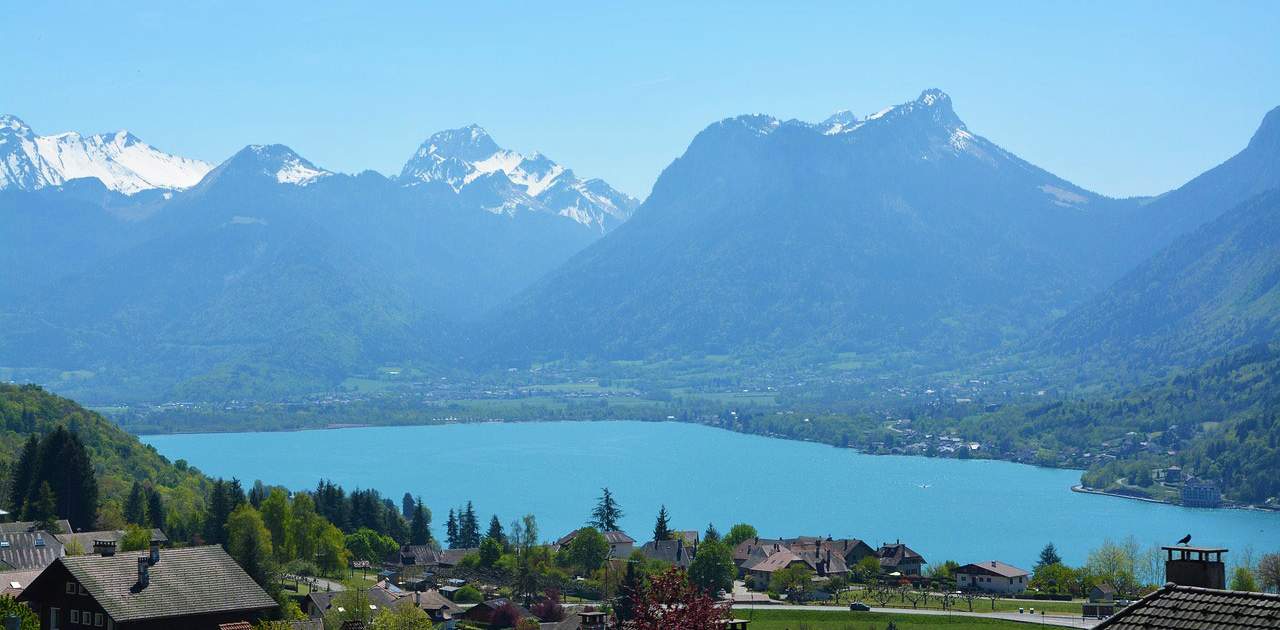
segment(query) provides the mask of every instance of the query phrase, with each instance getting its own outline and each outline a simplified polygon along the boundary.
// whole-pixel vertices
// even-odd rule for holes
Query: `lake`
[[[640,542],[650,539],[659,504],[666,504],[675,528],[703,530],[712,521],[723,534],[735,522],[751,522],[766,537],[813,535],[860,538],[872,545],[901,539],[932,562],[953,559],[963,563],[998,559],[1030,569],[1043,545],[1052,540],[1067,563],[1083,563],[1089,550],[1108,538],[1119,540],[1132,535],[1143,545],[1171,544],[1189,532],[1198,544],[1266,552],[1280,551],[1280,514],[1251,511],[1196,509],[1070,492],[1080,473],[1003,462],[868,455],[824,445],[747,435],[692,424],[628,422],[548,422],[379,427],[294,432],[158,435],[141,437],[171,459],[184,459],[211,475],[310,490],[324,477],[348,488],[376,488],[398,504],[405,491],[420,495],[434,513],[433,530],[441,538],[448,510],[472,500],[483,525],[495,511],[504,524],[525,513],[536,514],[542,539],[553,539],[585,523],[602,487],[610,487],[624,510],[623,528]]]

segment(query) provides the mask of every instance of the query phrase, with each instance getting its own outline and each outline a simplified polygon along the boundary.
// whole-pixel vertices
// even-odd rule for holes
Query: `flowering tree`
[[[648,583],[638,590],[632,600],[633,618],[624,625],[630,630],[716,630],[718,620],[726,618],[730,608],[718,603],[704,592],[691,584],[683,570],[674,567],[664,572],[650,577]]]

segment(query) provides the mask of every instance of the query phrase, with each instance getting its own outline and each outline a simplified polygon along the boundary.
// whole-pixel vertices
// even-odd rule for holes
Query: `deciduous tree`
[[[758,536],[757,530],[751,525],[744,523],[739,523],[732,526],[724,538],[724,542],[732,549],[736,548],[739,544],[746,540],[757,538]]]
[[[707,593],[715,596],[720,590],[731,591],[733,586],[733,581],[737,574],[737,570],[732,558],[732,551],[725,545],[717,540],[705,541],[699,546],[695,557],[689,568],[688,575],[690,582]]]
[[[720,605],[702,590],[690,584],[684,571],[673,567],[665,572],[652,576],[633,598],[632,611],[633,618],[629,627],[635,630],[714,630],[717,626],[717,621],[726,617],[729,609]]]

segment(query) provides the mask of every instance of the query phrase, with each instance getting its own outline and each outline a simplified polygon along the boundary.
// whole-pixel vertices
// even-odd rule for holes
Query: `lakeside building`
[[[889,573],[897,572],[904,576],[920,576],[922,572],[922,566],[928,562],[918,553],[903,544],[899,540],[892,544],[885,543],[874,553],[880,563],[882,572]]]
[[[1181,505],[1188,507],[1218,507],[1221,503],[1221,495],[1220,490],[1216,484],[1210,481],[1195,479],[1188,479],[1182,486],[1180,492]]]
[[[628,558],[634,549],[635,539],[620,530],[601,531],[610,547],[610,558]],[[557,550],[571,543],[583,529],[577,529],[560,538],[555,544],[553,549]]]
[[[967,564],[957,568],[952,573],[956,580],[956,587],[962,590],[976,590],[1006,594],[1019,594],[1026,590],[1030,577],[1030,572],[994,559],[987,562]]]

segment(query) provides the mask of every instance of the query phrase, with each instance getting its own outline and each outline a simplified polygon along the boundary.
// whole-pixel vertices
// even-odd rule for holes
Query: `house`
[[[1117,592],[1114,586],[1108,583],[1103,583],[1092,586],[1087,596],[1087,601],[1082,604],[1082,615],[1086,618],[1104,618],[1109,617],[1115,613],[1116,606],[1115,597]]]
[[[57,559],[65,555],[64,545],[54,535],[41,531],[15,533],[0,533],[0,570],[6,571],[21,570],[41,570],[50,565]]]
[[[103,530],[83,532],[58,534],[54,536],[66,547],[78,547],[81,552],[102,555],[104,545],[98,544],[104,542],[111,542],[112,552],[127,533],[123,530]],[[164,531],[154,527],[151,531],[150,542],[157,542],[162,546],[168,546],[169,540]]]
[[[610,558],[625,558],[629,556],[634,549],[635,540],[624,532],[616,530],[601,532],[610,545]],[[556,542],[555,547],[557,549],[569,545],[582,529],[578,529],[565,535]]]
[[[774,551],[786,546],[784,541],[779,539],[764,539],[757,537],[740,542],[733,550],[733,562],[739,567],[740,571],[745,571],[745,565],[753,564],[763,559]]]
[[[412,605],[424,611],[434,623],[449,623],[462,608],[447,599],[439,591],[431,590],[407,592],[383,582],[376,585],[368,588],[365,592],[368,604],[379,609],[391,608],[397,606]],[[312,620],[321,620],[333,609],[335,597],[339,596],[339,592],[312,592],[304,602],[304,611]]]
[[[221,624],[242,621],[255,622],[277,607],[276,602],[252,580],[220,546],[203,546],[161,551],[158,544],[153,544],[149,551],[104,555],[89,555],[59,558],[42,572],[20,595],[19,600],[28,603],[41,619],[41,629],[92,627],[113,630],[148,630],[164,628],[215,629]]]
[[[956,580],[956,587],[962,590],[976,590],[1008,594],[1022,593],[1026,590],[1031,574],[1027,571],[999,561],[992,560],[987,562],[967,564],[957,568],[952,573]]]
[[[34,521],[14,521],[16,522],[0,523],[0,534],[17,533],[29,533],[44,529],[42,525]],[[56,534],[72,533],[72,527],[67,519],[56,520]]]
[[[1194,479],[1188,479],[1182,486],[1180,492],[1181,505],[1189,507],[1218,507],[1221,502],[1221,496],[1219,488],[1213,482]]]
[[[480,553],[478,548],[458,548],[454,549],[449,549],[438,551],[437,562],[438,566],[447,568],[458,566],[467,555]]]
[[[672,532],[672,539],[682,539],[687,546],[696,547],[700,541],[700,533],[696,530],[681,530]]]
[[[42,570],[12,571],[0,572],[0,594],[11,596],[16,598],[40,573]]]
[[[763,590],[767,588],[771,581],[774,573],[785,568],[796,566],[803,566],[807,568],[811,568],[803,558],[787,549],[783,548],[747,568],[747,573],[750,577],[752,586],[757,590]]]
[[[892,544],[884,544],[875,552],[875,556],[879,560],[882,572],[887,573],[897,572],[903,576],[919,576],[923,565],[927,563],[921,555],[899,541]]]
[[[819,547],[806,549],[798,552],[792,550],[820,577],[826,578],[837,577],[847,577],[849,569],[841,555],[828,548]]]
[[[521,618],[530,617],[534,616],[529,611],[515,604],[506,598],[495,598],[477,604],[463,613],[460,618],[468,621],[487,624],[491,622],[495,613],[506,605],[511,604],[515,607]]]
[[[1280,595],[1186,586],[1169,583],[1162,588],[1133,603],[1096,626],[1094,630],[1172,630],[1179,629],[1256,630],[1280,628]]]
[[[640,548],[640,553],[648,559],[661,561],[679,567],[688,568],[692,562],[696,552],[696,545],[688,545],[683,537],[669,540],[657,541],[649,541]]]

